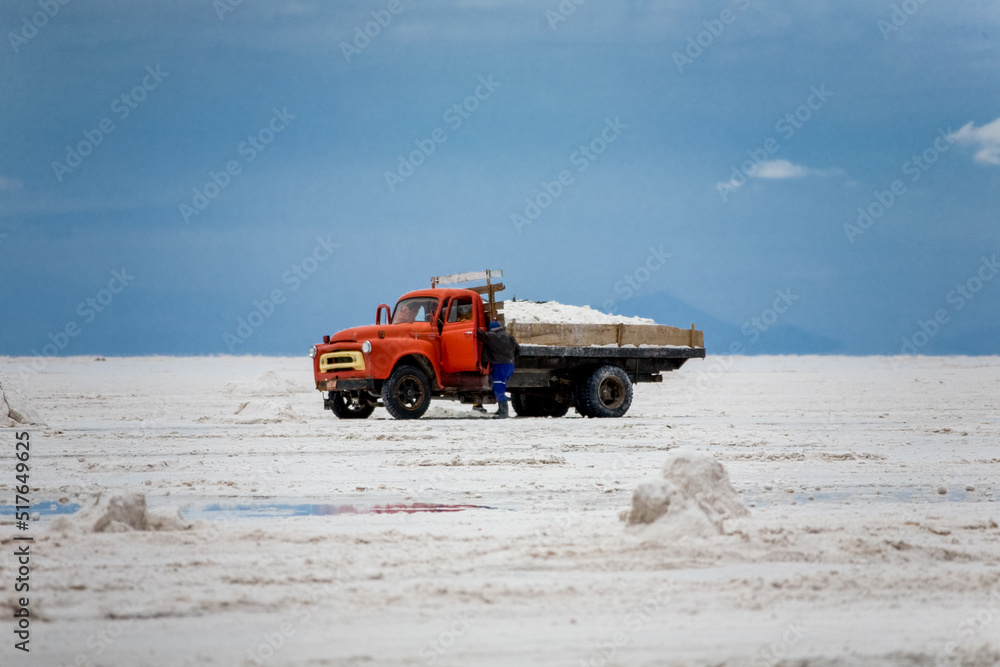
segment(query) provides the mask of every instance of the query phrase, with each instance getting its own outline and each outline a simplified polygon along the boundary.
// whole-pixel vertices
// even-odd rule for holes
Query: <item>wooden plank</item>
[[[432,286],[443,284],[453,284],[465,282],[484,280],[495,278],[499,278],[503,276],[502,270],[488,270],[486,271],[470,272],[434,277],[431,278]]]
[[[644,345],[657,346],[671,346],[704,347],[703,332],[661,325],[598,324],[517,323],[512,321],[507,328],[520,343],[543,345],[574,346],[605,346],[612,345],[618,347],[629,345],[639,347]]]
[[[519,342],[530,344],[550,345],[585,346],[598,345],[617,345],[617,325],[578,324],[536,323],[527,324],[513,323],[507,328]]]
[[[462,289],[468,289],[479,294],[485,294],[489,292],[497,292],[505,290],[505,286],[501,283],[491,285],[471,286]]]
[[[624,325],[622,344],[639,346],[644,345],[654,345],[661,346],[665,345],[684,346],[690,345],[691,338],[689,330],[662,325]]]

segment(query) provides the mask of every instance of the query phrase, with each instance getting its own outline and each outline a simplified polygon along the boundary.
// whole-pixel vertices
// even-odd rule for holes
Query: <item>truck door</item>
[[[451,299],[445,315],[440,337],[442,370],[447,373],[474,372],[478,370],[478,360],[479,356],[476,332],[475,309],[472,297],[463,296]]]

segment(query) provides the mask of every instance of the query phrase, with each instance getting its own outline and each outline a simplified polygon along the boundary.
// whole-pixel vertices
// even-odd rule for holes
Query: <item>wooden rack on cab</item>
[[[495,299],[494,293],[504,291],[505,287],[502,283],[493,283],[493,278],[503,278],[503,270],[487,270],[478,272],[471,272],[431,277],[431,289],[436,288],[440,285],[450,285],[474,281],[485,280],[487,284],[478,286],[464,287],[481,295],[488,294],[488,310],[491,321],[497,321],[504,325],[502,302],[498,305]]]

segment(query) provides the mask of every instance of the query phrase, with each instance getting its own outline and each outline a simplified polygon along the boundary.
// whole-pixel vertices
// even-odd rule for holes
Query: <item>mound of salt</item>
[[[522,301],[504,301],[503,306],[504,319],[508,322],[515,321],[522,324],[545,323],[568,324],[656,324],[652,319],[607,314],[586,306],[567,305],[552,301],[544,302]]]
[[[153,531],[185,530],[191,527],[176,510],[165,512],[150,512],[147,508],[145,495],[137,493],[110,493],[105,492],[97,495],[85,506],[75,514],[53,520],[51,528],[64,532],[102,533],[107,532]]]
[[[681,533],[705,536],[722,533],[724,520],[750,515],[732,486],[724,467],[709,454],[679,448],[670,452],[663,469],[664,479],[646,482],[639,485],[633,493],[632,507],[627,520],[629,525],[654,523],[675,528]]]
[[[27,426],[44,426],[48,425],[40,417],[21,392],[7,376],[0,374],[0,426],[8,427]]]
[[[235,411],[232,421],[239,424],[263,424],[287,422],[303,422],[303,418],[295,412],[290,403],[266,399],[255,399],[244,403]]]

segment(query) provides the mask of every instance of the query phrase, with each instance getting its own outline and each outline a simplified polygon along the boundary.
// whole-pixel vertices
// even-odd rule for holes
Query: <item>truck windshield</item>
[[[397,304],[392,319],[392,324],[420,322],[431,322],[436,312],[438,304],[438,299],[431,297],[414,297],[400,300]]]

